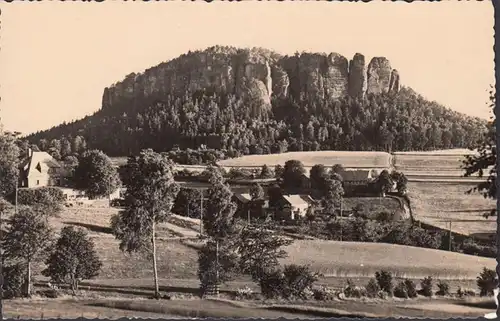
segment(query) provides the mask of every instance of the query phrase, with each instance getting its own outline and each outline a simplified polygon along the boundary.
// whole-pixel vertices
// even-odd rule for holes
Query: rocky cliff
[[[365,57],[357,52],[351,60],[337,53],[304,53],[293,56],[282,56],[271,51],[259,48],[243,49],[215,46],[202,51],[191,52],[147,70],[140,74],[131,73],[124,80],[104,89],[102,104],[103,110],[115,106],[140,101],[144,98],[160,98],[166,94],[183,94],[188,91],[209,90],[234,94],[241,97],[251,97],[260,101],[263,107],[271,108],[271,96],[282,97],[292,96],[298,99],[302,97],[325,99],[329,98],[334,99],[348,95],[361,98],[368,93],[381,94],[379,93],[398,91],[400,87],[399,74],[385,57],[374,57],[366,66]]]

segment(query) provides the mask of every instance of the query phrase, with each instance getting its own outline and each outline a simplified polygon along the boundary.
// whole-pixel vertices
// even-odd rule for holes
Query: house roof
[[[50,155],[46,152],[32,152],[32,155],[27,159],[23,165],[23,170],[27,172],[28,176],[30,173],[41,172],[46,170],[49,168],[61,168],[60,164]]]
[[[310,204],[311,202],[311,200],[309,196],[297,195],[284,195],[283,197],[290,205],[297,206],[306,206]]]
[[[343,180],[346,181],[365,181],[369,180],[373,178],[372,174],[372,170],[345,170],[340,173],[340,174]]]
[[[251,201],[251,197],[249,193],[235,193],[234,196],[240,200],[240,201],[245,203]]]

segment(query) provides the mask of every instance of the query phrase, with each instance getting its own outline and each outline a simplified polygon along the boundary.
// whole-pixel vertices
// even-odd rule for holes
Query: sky
[[[492,111],[487,107],[489,86],[494,84],[494,21],[492,4],[488,1],[459,1],[400,3],[375,1],[367,3],[339,2],[178,2],[127,2],[108,0],[102,3],[66,2],[53,1],[1,3],[0,76],[0,117],[5,129],[25,134],[84,117],[100,109],[103,89],[120,80],[132,72],[140,72],[159,63],[170,60],[190,50],[202,49],[215,45],[229,45],[239,47],[264,47],[287,55],[298,51],[321,52],[337,52],[350,59],[357,51],[364,54],[367,60],[374,56],[385,56],[400,73],[402,84],[411,87],[424,96],[462,113],[488,119]]]

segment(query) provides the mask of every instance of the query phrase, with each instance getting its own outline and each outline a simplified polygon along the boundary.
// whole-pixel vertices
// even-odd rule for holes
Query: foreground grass
[[[4,300],[4,313],[7,318],[39,319],[56,318],[107,318],[114,319],[126,317],[157,318],[288,318],[292,319],[299,318],[305,319],[329,317],[362,317],[366,318],[379,317],[429,317],[433,318],[470,317],[479,317],[493,310],[490,304],[485,303],[477,304],[463,300],[443,299],[428,299],[404,300],[398,299],[380,300],[374,299],[354,300],[278,302],[266,302],[254,301],[250,302],[223,300],[178,299],[174,300],[122,299],[116,298],[49,299]]]

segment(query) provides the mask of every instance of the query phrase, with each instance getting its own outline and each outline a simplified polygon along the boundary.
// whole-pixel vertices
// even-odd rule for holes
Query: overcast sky
[[[109,0],[103,3],[93,3],[46,1],[39,3],[1,3],[2,16],[0,64],[0,116],[7,130],[18,130],[26,134],[91,114],[100,108],[103,89],[132,72],[138,72],[191,50],[200,49],[219,44],[241,47],[265,47],[284,54],[292,54],[297,51],[337,52],[350,58],[357,52],[363,53],[369,60],[372,56],[386,56],[400,73],[402,83],[411,87],[429,99],[437,101],[452,109],[471,115],[486,118],[491,115],[487,106],[489,85],[494,84],[493,7],[489,1],[396,3],[390,2],[353,3],[345,2],[213,2],[126,2]]]

